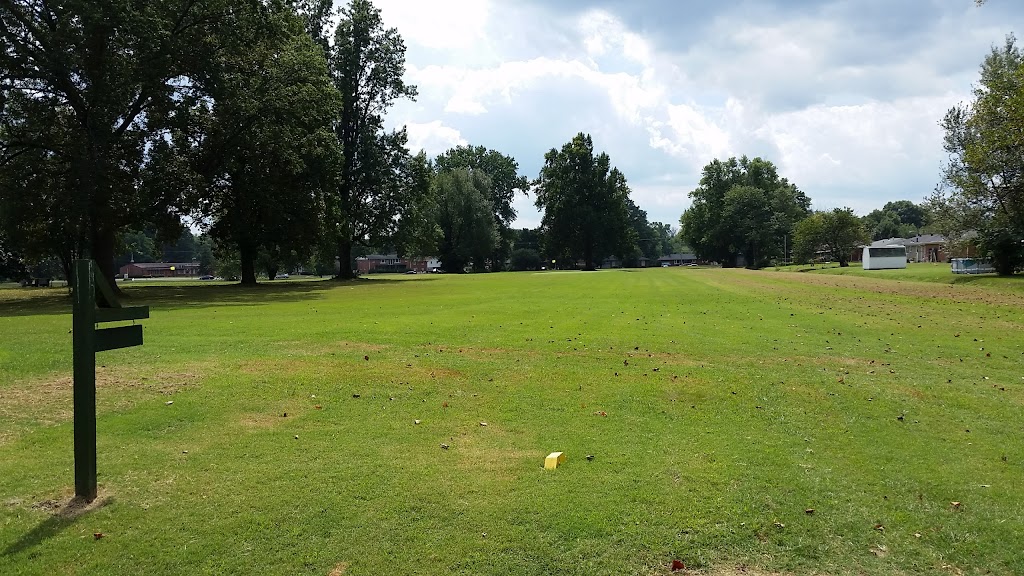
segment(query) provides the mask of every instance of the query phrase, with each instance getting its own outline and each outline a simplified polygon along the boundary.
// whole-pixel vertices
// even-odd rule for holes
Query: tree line
[[[68,277],[73,259],[90,257],[111,281],[125,254],[154,257],[154,247],[188,240],[189,249],[174,251],[180,261],[190,249],[205,270],[215,260],[251,285],[262,268],[273,279],[275,270],[304,264],[351,279],[354,254],[372,247],[440,258],[446,271],[504,269],[518,248],[517,264],[548,256],[592,268],[612,252],[627,260],[656,256],[672,242],[670,226],[651,222],[632,201],[624,177],[583,133],[548,155],[536,181],[520,175],[514,158],[480,146],[459,146],[433,159],[409,152],[406,130],[385,130],[385,114],[398,99],[416,99],[417,88],[404,82],[406,47],[397,30],[384,27],[379,10],[368,0],[353,0],[335,13],[331,0],[168,0],[161,2],[68,0],[61,2],[14,0],[0,6],[0,277],[28,274],[28,267],[55,261]],[[516,246],[514,197],[532,190],[546,218],[533,246]],[[203,231],[198,239],[184,222]]]
[[[950,250],[972,245],[975,253],[990,260],[1000,276],[1024,270],[1024,55],[1011,34],[1001,46],[994,47],[981,64],[980,81],[973,91],[973,101],[951,108],[941,121],[948,158],[937,189],[919,205],[907,200],[893,201],[859,219],[849,207],[811,213],[809,199],[791,183],[779,176],[774,165],[760,158],[716,160],[704,167],[699,187],[690,194],[694,204],[681,216],[681,236],[703,258],[720,262],[724,266],[745,265],[758,268],[779,261],[807,262],[817,257],[828,258],[845,266],[858,245],[869,241],[931,233],[942,234]]]
[[[628,266],[674,251],[691,250],[703,260],[754,267],[827,253],[844,265],[851,246],[868,240],[934,230],[955,242],[974,241],[1003,274],[1024,266],[1024,130],[1024,59],[1012,36],[985,59],[973,102],[951,109],[942,122],[949,159],[939,189],[922,205],[896,200],[860,219],[848,207],[815,214],[808,197],[767,159],[742,157],[714,161],[705,166],[677,236],[670,225],[652,221],[632,200],[627,178],[583,132],[547,154],[535,180],[520,174],[515,158],[480,146],[458,146],[434,158],[409,152],[407,131],[385,129],[385,115],[398,99],[416,99],[417,88],[404,82],[406,47],[397,30],[386,27],[370,0],[353,0],[335,12],[331,0],[166,0],[162,2],[67,0],[60,2],[0,1],[0,277],[24,275],[27,267],[55,261],[67,277],[73,259],[90,256],[111,281],[122,256],[140,244],[170,245],[191,238],[193,257],[234,265],[242,283],[255,283],[258,269],[268,272],[305,263],[343,278],[353,277],[353,255],[372,247],[414,256],[438,256],[448,271],[537,267],[539,261],[593,269],[612,254]],[[515,196],[530,191],[544,217],[538,231],[513,231]]]

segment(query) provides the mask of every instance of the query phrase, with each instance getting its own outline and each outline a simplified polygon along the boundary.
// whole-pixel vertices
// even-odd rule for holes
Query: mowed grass
[[[350,283],[288,282],[250,289],[223,285],[128,286],[131,304],[150,304],[145,346],[98,354],[99,500],[84,511],[68,504],[73,483],[69,301],[62,290],[0,290],[0,574],[668,574],[675,559],[698,573],[879,574],[1024,574],[1024,298],[1018,290],[843,276],[688,268],[629,271],[378,277]],[[541,469],[546,453],[564,450],[569,460],[554,472]]]
[[[1010,277],[1000,277],[994,273],[984,274],[952,274],[950,263],[909,263],[906,269],[863,270],[859,262],[855,262],[846,267],[841,267],[836,263],[813,265],[792,265],[776,269],[782,271],[832,275],[857,276],[900,281],[929,282],[948,284],[958,284],[989,288],[993,288],[1000,291],[1013,291],[1024,293],[1024,275],[1017,275]]]

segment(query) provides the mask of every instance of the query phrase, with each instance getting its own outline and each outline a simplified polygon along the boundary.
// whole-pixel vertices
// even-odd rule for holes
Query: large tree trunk
[[[243,243],[239,245],[240,251],[241,279],[241,285],[257,285],[255,271],[255,261],[256,251],[252,246],[247,243]]]
[[[113,231],[101,229],[96,231],[92,239],[92,252],[91,257],[96,263],[99,270],[108,283],[115,294],[122,294],[116,283],[115,278],[117,271],[114,267],[115,236]]]
[[[357,278],[352,268],[352,239],[346,234],[339,239],[338,244],[339,270],[336,279],[343,280],[347,280]]]

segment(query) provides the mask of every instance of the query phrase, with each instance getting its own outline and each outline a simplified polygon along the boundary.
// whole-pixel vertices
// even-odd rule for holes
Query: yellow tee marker
[[[553,470],[557,468],[557,466],[561,464],[565,461],[566,457],[563,452],[553,452],[546,457],[545,462],[544,468],[547,470]]]

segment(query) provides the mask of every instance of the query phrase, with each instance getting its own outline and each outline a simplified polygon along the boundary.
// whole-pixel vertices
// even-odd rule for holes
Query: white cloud
[[[486,38],[485,31],[490,18],[491,4],[486,0],[432,0],[428,2],[420,0],[375,0],[374,4],[379,8],[386,26],[397,28],[407,44],[434,49],[453,50],[479,49],[479,45]]]
[[[457,129],[443,125],[440,119],[425,123],[409,123],[405,124],[408,134],[408,149],[414,152],[424,150],[430,156],[436,156],[456,146],[468,144]]]
[[[678,2],[651,2],[642,10],[624,2],[603,2],[604,10],[586,6],[586,2],[438,0],[375,0],[389,26],[397,26],[409,45],[407,80],[420,88],[417,103],[398,105],[390,120],[409,124],[410,144],[434,154],[461,143],[481,144],[515,155],[525,175],[536,176],[545,150],[561,145],[579,131],[589,132],[628,178],[636,201],[654,220],[676,223],[704,166],[711,159],[743,154],[766,157],[808,194],[819,208],[849,205],[862,214],[892,199],[921,200],[938,178],[943,156],[938,122],[947,108],[965,99],[989,44],[998,43],[1014,24],[1024,30],[1024,13],[1002,10],[995,2],[981,10],[933,5],[943,15],[924,18],[904,5],[885,7],[886,21],[855,3],[838,1],[802,9],[773,0],[749,0],[742,8],[726,4],[716,8],[698,7],[702,17],[694,21]],[[520,225],[536,225],[540,219],[530,200],[519,197]]]

